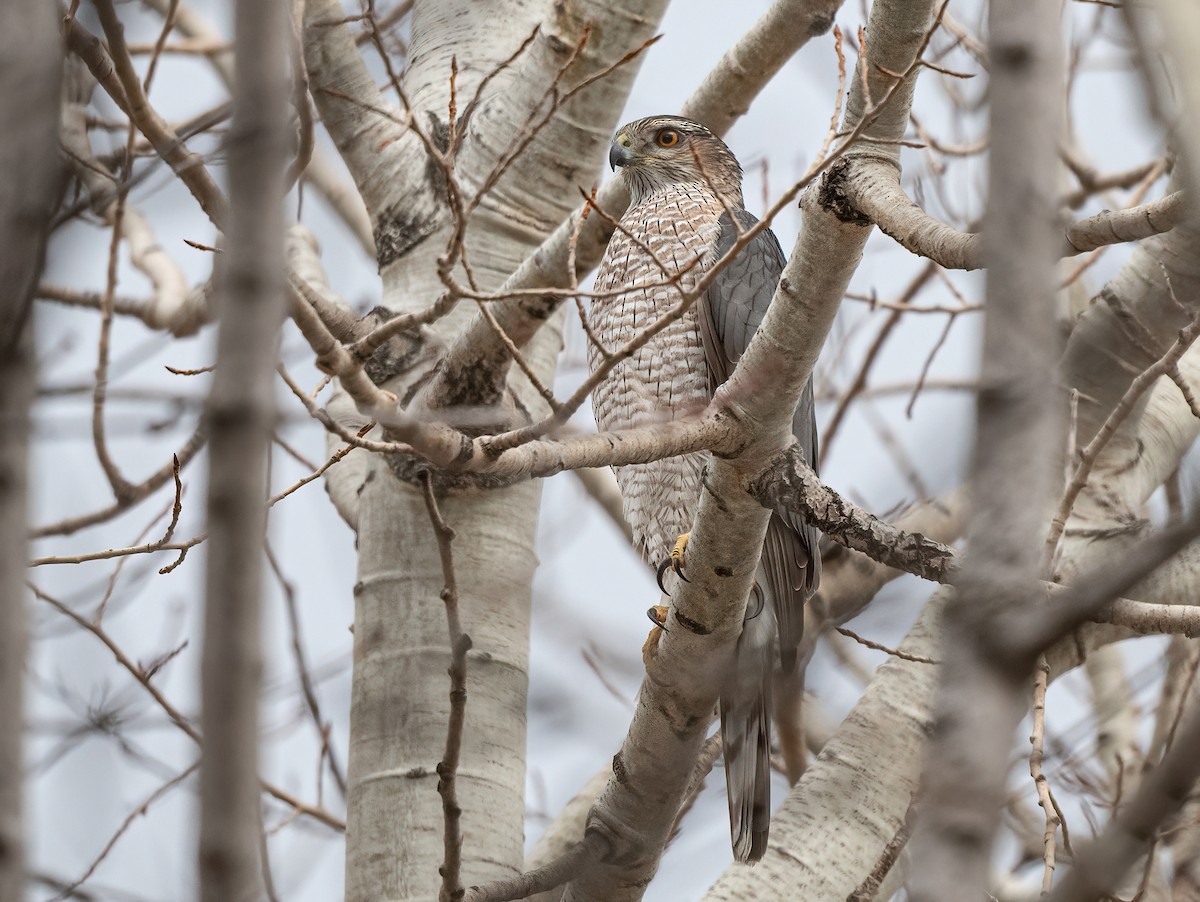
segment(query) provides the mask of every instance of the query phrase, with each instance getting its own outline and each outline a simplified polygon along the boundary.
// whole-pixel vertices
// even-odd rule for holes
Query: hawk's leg
[[[659,564],[657,571],[657,582],[660,590],[669,595],[663,584],[663,578],[668,568],[674,571],[681,580],[688,581],[684,573],[685,550],[690,538],[690,533],[684,533],[678,537],[668,557]]]
[[[669,610],[668,606],[656,605],[648,609],[647,614],[654,625],[643,646],[642,653],[644,664],[648,670],[652,660],[657,656],[658,644],[662,633],[666,632],[665,625]]]

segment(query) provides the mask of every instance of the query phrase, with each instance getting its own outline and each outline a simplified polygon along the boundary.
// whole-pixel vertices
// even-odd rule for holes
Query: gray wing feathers
[[[750,242],[717,276],[699,307],[701,331],[714,389],[727,379],[766,314],[786,261],[775,235],[767,229]],[[803,604],[819,582],[818,533],[793,512],[779,509],[770,520],[760,572],[760,583],[772,598],[779,624],[781,662],[788,671],[794,666],[796,650],[803,634]],[[810,378],[793,416],[793,432],[811,466],[816,467],[817,443],[812,383]],[[747,211],[735,211],[738,229],[727,212],[720,219],[721,229],[713,252],[717,260],[732,248],[741,232],[758,222]]]

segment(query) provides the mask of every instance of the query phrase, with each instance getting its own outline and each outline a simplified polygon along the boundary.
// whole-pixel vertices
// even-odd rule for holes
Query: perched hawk
[[[756,219],[743,208],[741,166],[723,141],[700,124],[680,117],[661,116],[634,121],[619,130],[608,156],[614,170],[619,167],[631,194],[631,204],[609,244],[596,280],[589,325],[603,348],[588,345],[591,369],[605,364],[605,352],[615,352],[674,307]],[[734,854],[739,861],[758,861],[765,851],[770,817],[770,689],[777,651],[783,668],[793,669],[803,628],[803,603],[816,587],[819,574],[816,532],[795,515],[781,510],[772,515],[737,651],[735,668],[721,689],[721,727]],[[619,364],[593,392],[594,413],[602,431],[644,426],[699,412],[729,375],[764,316],[786,262],[776,237],[767,229],[749,243],[684,314]],[[616,469],[625,512],[641,554],[652,563],[662,560],[680,535],[690,530],[701,494],[701,473],[708,454],[696,453]],[[815,463],[817,446],[811,381],[794,414],[793,430],[810,463]]]

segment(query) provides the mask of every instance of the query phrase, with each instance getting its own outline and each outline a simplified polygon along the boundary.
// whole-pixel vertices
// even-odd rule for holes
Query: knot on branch
[[[429,330],[420,328],[391,335],[363,361],[364,371],[373,384],[383,386],[394,377],[406,374],[424,361],[431,360],[442,350],[441,343]],[[383,306],[376,306],[357,323],[355,333],[360,336],[370,334],[379,326],[395,318],[399,314]],[[431,372],[416,381],[402,401],[407,405],[415,393],[431,376]]]
[[[865,226],[872,226],[872,220],[857,209],[851,201],[847,186],[853,161],[843,158],[831,166],[819,183],[817,199],[820,206],[834,214],[840,221]]]

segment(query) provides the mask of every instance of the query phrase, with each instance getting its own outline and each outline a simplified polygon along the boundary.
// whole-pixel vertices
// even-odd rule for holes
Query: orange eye
[[[659,132],[656,138],[657,144],[662,147],[672,147],[678,144],[680,137],[678,131],[671,129],[666,129]]]

